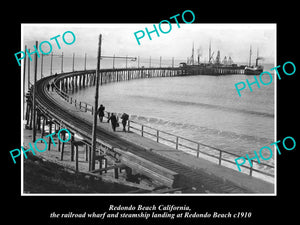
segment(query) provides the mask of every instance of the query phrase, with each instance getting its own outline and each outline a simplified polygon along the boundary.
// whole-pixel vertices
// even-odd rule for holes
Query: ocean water
[[[161,78],[134,80],[127,82],[114,83],[101,86],[98,102],[106,106],[106,110],[116,112],[125,112],[131,115],[131,119],[150,125],[154,125],[159,129],[163,127],[165,131],[170,131],[184,137],[206,143],[211,142],[210,139],[202,138],[203,132],[206,134],[210,133],[214,136],[213,141],[214,145],[219,144],[214,141],[218,136],[231,137],[248,140],[253,140],[257,145],[259,142],[272,141],[274,137],[274,89],[273,85],[265,86],[252,92],[242,92],[242,97],[239,97],[234,87],[235,83],[240,81],[244,76],[233,76],[214,77],[210,76],[200,76]],[[93,104],[94,92],[94,87],[90,87],[73,94],[72,95],[80,100]],[[241,149],[237,149],[230,145],[233,152],[240,153],[245,151]],[[186,132],[181,131],[186,127]]]
[[[258,152],[261,147],[270,145],[274,141],[275,131],[274,122],[275,118],[274,105],[274,82],[267,86],[261,85],[260,90],[256,85],[252,85],[253,93],[246,89],[241,92],[242,97],[239,97],[234,85],[236,83],[247,79],[254,81],[254,77],[245,75],[209,76],[201,76],[173,77],[142,79],[107,84],[100,87],[99,99],[99,103],[105,106],[107,111],[114,112],[125,112],[129,114],[131,119],[154,128],[177,135],[245,157],[245,153],[252,157],[254,150]],[[71,94],[78,99],[93,104],[94,99],[95,87],[90,87]],[[263,162],[269,164],[274,165],[273,159]],[[274,65],[268,65],[264,70],[268,70]]]
[[[273,73],[273,82],[269,85],[258,88],[255,84],[251,93],[248,88],[242,91],[240,98],[233,84],[247,79],[251,82],[255,78],[252,76],[242,75],[208,76],[166,77],[162,78],[140,79],[107,84],[100,87],[99,104],[103,104],[109,112],[125,112],[129,114],[131,120],[147,125],[156,129],[168,132],[198,142],[245,157],[246,153],[253,157],[253,150],[258,152],[261,147],[270,145],[274,140],[275,133],[274,90],[274,82],[275,78]],[[94,99],[95,87],[89,87],[72,94],[78,100],[93,104]],[[64,71],[72,71],[72,58],[65,57],[64,62]],[[75,70],[84,70],[84,58],[76,58],[75,63]],[[101,60],[101,68],[112,68],[112,59]],[[53,73],[60,73],[61,69],[59,59],[55,59]],[[87,69],[93,69],[97,60],[88,58]],[[140,58],[140,66],[149,67],[150,59]],[[50,69],[49,62],[44,61],[43,74],[49,74]],[[172,59],[162,59],[162,66],[172,66]],[[115,60],[115,68],[125,67],[125,61]],[[160,62],[159,59],[151,59],[151,66],[158,66]],[[128,61],[127,67],[137,67],[137,61]],[[267,164],[274,165],[274,157],[267,161],[261,161]],[[269,71],[274,65],[265,65],[265,71]],[[234,162],[234,157],[225,154],[223,158],[229,158]],[[175,59],[174,66],[183,60]],[[38,64],[38,78],[40,75],[40,64]],[[270,170],[267,167],[256,165],[260,168]],[[31,61],[31,74],[33,73],[33,65]],[[203,147],[202,151],[210,151]],[[218,155],[218,151],[213,154]],[[27,74],[25,80],[27,83]]]

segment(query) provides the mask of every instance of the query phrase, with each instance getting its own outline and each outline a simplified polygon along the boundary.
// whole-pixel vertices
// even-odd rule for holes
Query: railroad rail
[[[153,178],[172,188],[185,188],[189,193],[194,192],[207,193],[205,192],[216,193],[249,193],[250,191],[233,183],[224,181],[199,170],[196,170],[147,150],[135,144],[120,138],[98,126],[96,134],[99,153],[111,157],[117,162],[123,163],[128,167],[139,171],[140,173]],[[50,76],[37,81],[36,86],[36,104],[39,111],[45,116],[50,118],[61,127],[67,127],[72,133],[77,133],[83,137],[88,141],[91,141],[92,128],[92,124],[86,120],[79,118],[72,114],[53,99],[47,90],[47,86],[54,78],[56,85],[56,90],[60,90],[59,94],[64,98],[71,100],[63,90],[67,87],[77,88],[71,84],[77,82],[77,86],[84,87],[88,84],[93,84],[93,71],[82,71],[78,72],[65,73],[54,76]],[[121,70],[117,71],[112,71],[121,79],[139,74],[142,76],[143,73],[134,70],[124,71]],[[147,70],[148,76],[152,77],[158,71],[152,68]],[[88,109],[88,106],[78,102],[75,103]],[[169,71],[162,74],[168,75],[177,74]],[[103,79],[111,79],[108,74]],[[91,109],[92,114],[95,111]],[[83,77],[79,78],[80,74]],[[128,72],[133,71],[133,73]]]
[[[161,143],[172,145],[178,150],[190,151],[190,154],[198,158],[201,156],[219,165],[225,165],[231,168],[236,167],[236,163],[233,159],[240,157],[240,155],[211,146],[176,135],[160,130],[151,127],[129,119],[128,125],[128,129],[142,136],[145,136]],[[86,86],[94,85],[96,70],[90,70],[88,71],[79,71],[75,73],[61,75],[55,79],[55,89],[60,96],[75,107],[90,113],[93,115],[94,111],[94,106],[83,101],[80,101],[73,97],[69,96],[69,93]],[[127,80],[161,76],[181,76],[185,74],[180,67],[175,68],[166,67],[162,68],[143,68],[139,69],[135,68],[123,69],[107,69],[101,70],[103,74],[102,76],[102,83],[118,82],[123,80]],[[244,173],[248,173],[251,177],[254,172],[269,177],[274,177],[274,166],[266,163],[260,163],[256,160],[252,160],[253,166],[240,165],[245,169]],[[109,118],[110,112],[106,112],[105,116]],[[115,113],[120,117],[121,113]]]

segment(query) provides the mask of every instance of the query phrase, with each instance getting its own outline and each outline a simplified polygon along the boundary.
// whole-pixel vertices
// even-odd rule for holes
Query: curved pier
[[[97,126],[97,159],[99,162],[99,169],[91,170],[91,163],[90,158],[91,150],[90,146],[92,133],[92,123],[85,111],[90,111],[94,114],[94,109],[86,104],[80,106],[80,112],[76,114],[71,113],[73,105],[64,105],[64,100],[68,98],[67,92],[93,85],[95,84],[95,78],[96,74],[95,70],[88,70],[61,74],[44,78],[40,80],[36,83],[36,104],[38,113],[37,126],[41,126],[41,117],[45,121],[50,121],[60,128],[65,127],[74,134],[78,134],[85,139],[82,141],[76,141],[73,134],[71,141],[71,161],[75,159],[75,167],[78,172],[78,146],[85,145],[87,150],[87,157],[89,165],[89,171],[79,171],[92,175],[101,177],[102,172],[109,170],[114,170],[114,179],[118,179],[119,169],[125,169],[126,174],[129,178],[133,174],[140,174],[147,177],[158,185],[155,190],[164,188],[167,193],[178,191],[186,193],[252,193],[256,192],[263,193],[272,193],[273,189],[273,185],[249,176],[218,165],[212,166],[207,162],[202,161],[204,165],[208,165],[209,168],[213,168],[213,172],[207,170],[202,168],[192,168],[189,163],[179,162],[178,159],[183,158],[191,160],[201,160],[189,158],[186,153],[175,150],[154,141],[147,140],[147,146],[143,144],[145,138],[137,135],[133,137],[131,133],[125,133],[133,139],[130,139],[113,133],[101,126]],[[126,80],[145,78],[171,76],[183,75],[184,71],[180,68],[133,68],[129,69],[111,69],[101,70],[101,84]],[[248,180],[241,184],[231,181],[228,177],[237,176],[244,180]],[[47,90],[47,85],[54,80],[56,92],[51,92]],[[29,95],[26,116],[29,122],[30,106],[31,98]],[[247,187],[247,183],[256,183],[255,187]],[[62,161],[64,155],[63,150],[59,148]],[[107,160],[110,160],[112,166],[107,167]],[[223,172],[229,174],[227,177],[219,174]],[[194,161],[200,165],[201,161]],[[214,175],[215,172],[220,175]],[[164,150],[161,149],[163,145]]]

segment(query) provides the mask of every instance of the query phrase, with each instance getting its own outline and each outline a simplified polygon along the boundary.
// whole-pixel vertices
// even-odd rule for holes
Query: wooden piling
[[[50,119],[48,123],[49,129],[49,135],[52,133],[52,125],[53,123]],[[50,135],[48,139],[48,151],[50,151],[51,147],[51,142],[52,144],[51,137]]]
[[[46,118],[43,114],[42,130],[41,133],[41,138],[43,138],[45,130],[45,126]]]
[[[41,129],[41,113],[38,109],[36,113],[37,113],[37,125],[36,123],[37,126],[36,128],[39,132]]]
[[[89,147],[87,143],[85,146],[85,161],[88,162],[88,157]]]
[[[64,149],[65,142],[62,143],[61,154],[61,161],[63,161]]]
[[[78,164],[79,159],[78,152],[78,145],[76,145],[75,148],[76,148],[75,157],[75,167],[76,171],[80,171],[77,169],[79,169]]]
[[[117,167],[115,168],[114,169],[114,173],[115,179],[118,179],[119,178],[118,169],[120,168]]]
[[[71,137],[71,161],[74,161],[74,135],[72,132]]]
[[[100,171],[99,172],[101,176],[102,174],[102,169],[101,171],[102,167],[102,156],[99,156],[99,161],[98,159],[99,163],[99,167]]]

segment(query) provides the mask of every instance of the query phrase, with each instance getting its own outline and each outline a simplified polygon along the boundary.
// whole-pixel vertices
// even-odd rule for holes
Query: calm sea
[[[229,75],[227,76],[203,76],[171,77],[133,80],[117,83],[112,83],[100,87],[99,104],[105,105],[107,111],[118,112],[125,112],[131,115],[131,119],[164,131],[170,132],[202,143],[210,145],[242,155],[259,149],[263,146],[270,145],[274,139],[274,82],[267,86],[263,86],[259,89],[253,85],[254,92],[248,90],[242,91],[242,97],[239,97],[235,88],[234,84],[247,78],[251,80],[254,76],[238,75]],[[81,100],[93,104],[95,89],[93,86],[79,91],[72,95]],[[269,68],[265,66],[265,71]],[[272,68],[272,64],[268,67]]]
[[[238,75],[216,76],[203,76],[171,77],[132,80],[116,83],[107,84],[100,87],[99,104],[103,104],[109,112],[125,112],[129,114],[131,119],[146,125],[208,145],[243,156],[247,153],[252,156],[254,150],[258,151],[261,147],[270,145],[274,140],[274,134],[275,130],[274,123],[275,118],[274,105],[274,80],[270,85],[266,86],[261,85],[260,89],[253,85],[254,92],[245,89],[242,93],[242,97],[239,97],[234,85],[237,82],[243,81],[247,78],[251,81],[254,76]],[[80,100],[93,104],[94,99],[95,87],[90,87],[85,89],[80,90],[72,95]],[[75,70],[83,70],[83,59],[80,64],[76,63]],[[102,68],[111,68],[111,60],[110,63],[102,63]],[[144,65],[141,59],[140,66],[147,66],[149,59],[144,59]],[[72,63],[68,62],[65,71],[70,71]],[[153,66],[157,65],[160,61],[156,59],[151,62]],[[266,71],[275,66],[272,65],[264,65]],[[58,65],[53,71],[59,73],[61,68]],[[91,64],[88,64],[87,69],[92,69],[91,65],[96,65],[89,60]],[[273,159],[264,162],[273,164]],[[49,70],[49,63],[46,67],[44,71]],[[128,67],[133,66],[133,64],[128,64]],[[175,61],[175,67],[179,62]],[[172,60],[169,59],[169,66]],[[124,68],[124,61],[122,65]]]

